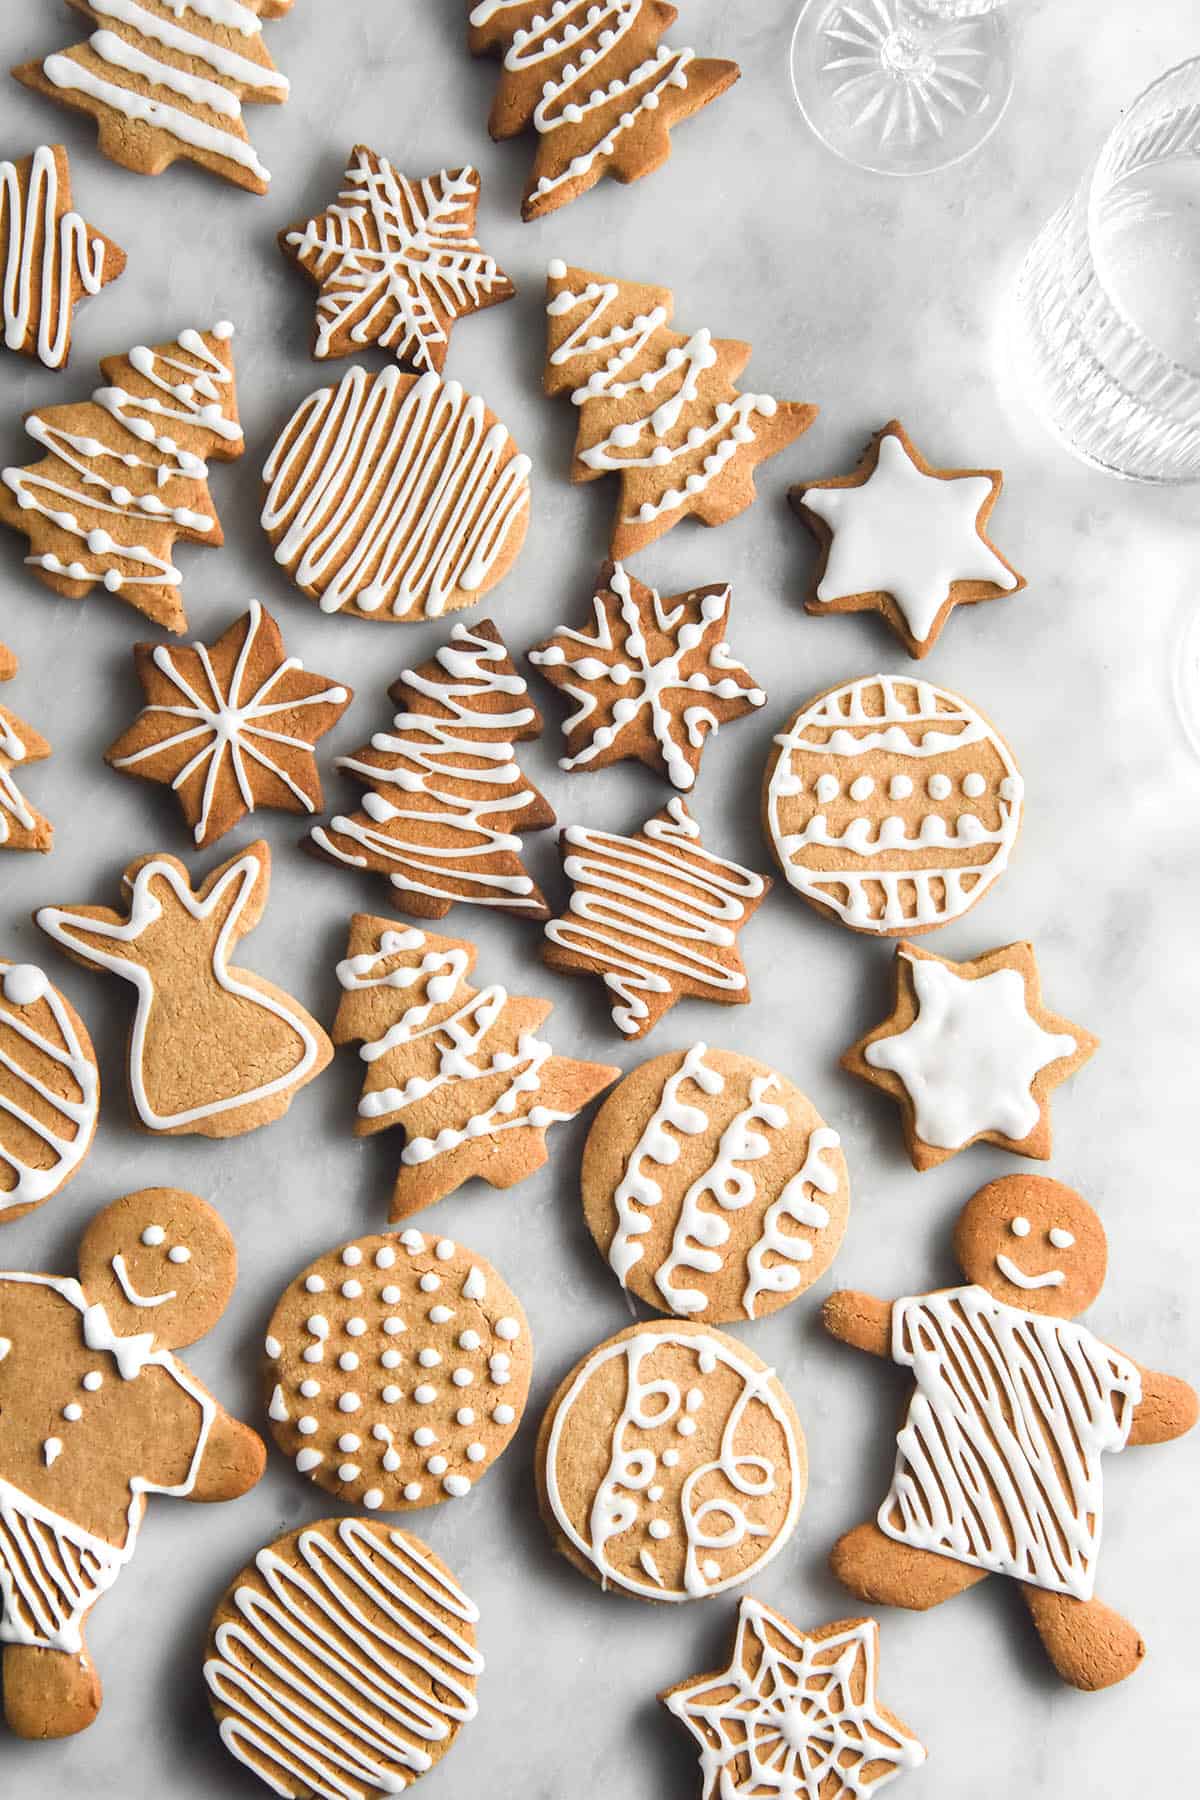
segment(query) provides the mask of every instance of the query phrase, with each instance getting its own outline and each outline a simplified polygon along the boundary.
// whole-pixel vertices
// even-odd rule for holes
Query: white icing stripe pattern
[[[9,161],[0,162],[0,241],[6,241],[3,281],[4,340],[9,349],[21,350],[30,332],[37,329],[37,354],[46,367],[59,368],[65,361],[70,332],[73,290],[76,280],[90,296],[101,291],[106,247],[101,237],[89,238],[89,227],[76,211],[67,211],[58,219],[59,179],[54,149],[41,145],[34,151],[25,194],[22,200],[16,165]],[[35,252],[40,234],[41,254],[35,277]]]
[[[104,428],[119,427],[115,444],[67,430],[53,422],[57,408],[45,415],[34,412],[25,421],[26,432],[63,468],[61,476],[53,469],[7,467],[1,476],[23,512],[34,511],[80,542],[94,560],[63,563],[53,552],[28,556],[28,563],[76,582],[99,582],[116,594],[132,587],[173,588],[181,582],[180,572],[162,556],[137,540],[147,521],[171,523],[178,531],[201,537],[213,531],[214,517],[173,501],[168,491],[175,480],[187,483],[187,498],[194,500],[196,484],[205,482],[209,468],[201,456],[180,447],[171,429],[180,425],[211,438],[212,452],[241,440],[241,427],[224,413],[231,400],[232,372],[199,332],[187,330],[163,352],[138,345],[127,354],[130,367],[158,391],[146,397],[121,387],[100,387],[90,400],[102,415]],[[222,321],[209,334],[223,343],[232,336],[234,327]],[[123,563],[145,572],[126,572]]]
[[[318,390],[301,403],[272,452],[264,471],[269,487],[261,519],[275,546],[276,561],[288,567],[299,586],[317,590],[322,611],[333,612],[349,604],[362,613],[401,617],[437,616],[456,593],[479,593],[529,500],[529,458],[515,450],[507,429],[498,422],[487,428],[484,401],[428,373],[415,380],[392,367],[373,377],[356,366],[336,386]]]
[[[369,785],[363,803],[364,817],[337,816],[312,831],[313,841],[328,855],[351,866],[379,868],[398,891],[540,913],[545,905],[531,878],[487,863],[507,864],[522,852],[522,840],[510,827],[538,800],[514,758],[514,737],[527,736],[538,721],[524,679],[512,669],[504,646],[458,623],[434,658],[442,674],[436,677],[405,669],[400,680],[416,696],[433,703],[430,710],[396,713],[391,730],[371,737],[371,757],[342,756],[335,765]],[[512,703],[503,711],[490,706],[497,695]],[[390,768],[376,758],[398,758]]]
[[[13,1207],[39,1203],[68,1181],[82,1161],[92,1138],[99,1107],[99,1080],[93,1057],[85,1050],[61,996],[36,967],[0,962],[0,988],[8,1005],[0,1008],[0,1068],[16,1085],[16,1094],[0,1094],[0,1163],[13,1172],[14,1185],[0,1189],[0,1216]],[[6,1119],[16,1124],[18,1141],[26,1142],[31,1133],[51,1156],[48,1166],[33,1166],[18,1157],[7,1141]],[[22,1014],[28,1007],[44,1001],[53,1020],[53,1033],[35,1028]],[[66,1094],[57,1092],[47,1078],[54,1069],[69,1077]],[[44,1118],[44,1108],[51,1108],[51,1121]]]
[[[279,71],[232,50],[224,44],[170,22],[134,0],[88,0],[92,12],[130,26],[145,37],[153,39],[168,49],[203,62],[232,83],[284,99],[289,91],[289,81]],[[190,11],[219,24],[231,23],[188,0],[177,11]],[[261,31],[260,22],[247,12],[254,25],[253,36]]]
[[[669,994],[672,985],[664,970],[702,986],[713,995],[742,992],[748,983],[740,967],[728,967],[713,951],[733,949],[748,901],[761,899],[766,887],[762,877],[708,851],[698,842],[699,830],[678,799],[670,800],[664,817],[651,818],[642,829],[650,843],[584,827],[567,827],[562,836],[569,849],[563,868],[573,887],[567,914],[546,924],[546,936],[555,944],[595,963],[618,1003],[613,1006],[613,1020],[626,1034],[635,1035],[651,1015],[645,996]]]
[[[892,1315],[892,1357],[914,1372],[917,1385],[899,1443],[891,1490],[877,1517],[889,1537],[1080,1600],[1091,1599],[1102,1524],[1101,1452],[1124,1449],[1142,1390],[1137,1367],[1078,1323],[1008,1307],[974,1285],[895,1302]]]
[[[244,1582],[232,1596],[237,1618],[221,1622],[204,1673],[209,1690],[227,1712],[219,1724],[225,1747],[280,1795],[317,1794],[328,1800],[368,1800],[377,1793],[398,1793],[432,1764],[429,1746],[438,1746],[478,1710],[472,1685],[484,1666],[482,1657],[460,1627],[476,1625],[479,1610],[412,1538],[395,1531],[379,1532],[353,1517],[302,1531],[297,1540],[298,1568],[269,1547],[258,1554],[255,1566],[267,1592]]]
[[[33,831],[36,827],[37,819],[5,763],[18,764],[25,760],[27,751],[13,715],[0,707],[0,803],[0,846],[7,844],[12,836],[12,822],[25,831]]]

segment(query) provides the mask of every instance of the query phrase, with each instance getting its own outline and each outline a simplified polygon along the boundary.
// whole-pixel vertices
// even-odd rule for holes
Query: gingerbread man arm
[[[250,1490],[263,1475],[267,1450],[260,1437],[247,1426],[218,1408],[209,1431],[195,1481],[186,1498],[199,1502],[214,1502],[236,1498]]]
[[[855,1290],[839,1290],[827,1297],[822,1310],[822,1319],[826,1329],[842,1342],[881,1358],[890,1358],[892,1345],[892,1303]]]
[[[1139,1369],[1142,1385],[1142,1397],[1135,1411],[1127,1442],[1130,1447],[1168,1442],[1185,1434],[1192,1429],[1200,1415],[1200,1397],[1186,1380],[1136,1365]]]

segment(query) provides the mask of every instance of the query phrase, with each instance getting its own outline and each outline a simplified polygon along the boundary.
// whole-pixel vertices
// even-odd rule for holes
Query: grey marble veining
[[[1197,46],[1179,0],[1106,8],[1059,0],[1014,7],[1021,30],[1015,100],[977,160],[911,184],[861,174],[834,161],[804,130],[786,80],[791,0],[689,0],[683,39],[741,61],[744,80],[703,116],[678,128],[667,169],[632,189],[609,184],[532,227],[516,216],[530,145],[490,145],[484,128],[495,70],[467,56],[459,0],[306,0],[268,35],[294,93],[285,109],[253,108],[252,135],[276,181],[260,201],[184,166],[145,182],[98,156],[90,123],[9,84],[3,91],[3,153],[62,138],[71,148],[78,205],[130,252],[126,278],[78,313],[71,371],[57,376],[10,356],[0,362],[0,451],[23,461],[22,410],[91,391],[96,356],[232,317],[248,457],[213,477],[226,548],[181,551],[191,624],[210,639],[256,594],[278,615],[290,650],[359,692],[320,760],[353,747],[387,718],[385,685],[441,640],[437,626],[388,629],[321,615],[278,574],[257,524],[258,472],[276,429],[324,374],[306,358],[314,290],[278,256],[273,234],[332,196],[351,142],[365,140],[414,173],[472,161],[484,172],[480,235],[517,281],[519,299],[455,330],[448,372],[486,396],[536,462],[533,524],[519,564],[487,604],[518,653],[583,607],[604,549],[613,485],[567,486],[573,409],[540,396],[542,273],[550,256],[673,287],[678,321],[753,341],[750,383],[823,408],[810,434],[760,472],[758,505],[717,534],[685,525],[636,560],[636,573],[668,590],[723,578],[734,583],[733,646],[768,689],[769,705],[709,747],[694,809],[714,844],[765,869],[757,790],[772,734],[800,700],[843,677],[908,663],[877,619],[810,619],[801,604],[812,548],[783,501],[788,482],[848,469],[870,430],[899,413],[934,461],[1004,466],[994,537],[1031,583],[1024,595],[956,614],[924,669],[980,704],[1013,744],[1027,780],[1027,822],[1010,870],[976,911],[929,942],[956,957],[1027,935],[1038,945],[1049,1003],[1101,1035],[1101,1053],[1055,1097],[1057,1173],[1099,1205],[1111,1237],[1111,1281],[1090,1322],[1139,1360],[1197,1378],[1200,1352],[1195,1103],[1200,774],[1171,709],[1169,656],[1195,593],[1195,494],[1121,486],[1070,462],[1011,399],[994,320],[1023,245],[1071,185],[1123,101]],[[349,1052],[269,1131],[222,1145],[185,1137],[158,1144],[130,1130],[122,1089],[127,990],[65,964],[28,922],[39,902],[114,901],[121,868],[140,852],[188,846],[172,798],[106,770],[99,754],[140,703],[128,650],[145,623],[115,601],[56,602],[21,567],[22,541],[0,533],[0,632],[24,665],[2,698],[51,737],[55,753],[26,783],[59,832],[50,859],[5,857],[0,868],[0,952],[42,959],[79,1005],[100,1043],[108,1098],[86,1170],[42,1211],[2,1231],[5,1262],[69,1272],[82,1224],[109,1197],[139,1185],[173,1182],[214,1200],[238,1235],[242,1283],[225,1320],[189,1359],[226,1402],[259,1420],[255,1357],[278,1290],[312,1255],[384,1221],[394,1145],[348,1135],[358,1076]],[[541,1404],[575,1358],[629,1317],[581,1222],[576,1170],[586,1125],[557,1128],[546,1170],[508,1195],[471,1186],[429,1218],[497,1263],[521,1293],[536,1333],[536,1388],[521,1436],[471,1498],[410,1517],[481,1604],[487,1668],[479,1717],[429,1784],[429,1794],[662,1800],[699,1791],[690,1740],[654,1703],[656,1689],[725,1660],[735,1603],[656,1609],[600,1592],[551,1555],[533,1501],[532,1450]],[[833,1537],[874,1510],[885,1489],[901,1378],[823,1337],[817,1306],[835,1283],[893,1296],[950,1280],[949,1230],[960,1203],[986,1178],[1023,1165],[982,1148],[918,1177],[904,1157],[894,1108],[838,1072],[835,1058],[887,1005],[889,950],[835,928],[779,888],[744,933],[753,1008],[678,1007],[644,1047],[651,1055],[700,1038],[756,1053],[797,1079],[844,1136],[853,1182],[853,1217],[842,1253],[818,1289],[744,1335],[787,1381],[808,1432],[812,1489],[796,1535],[754,1590],[804,1626],[855,1611],[824,1566]],[[928,1616],[884,1614],[882,1697],[926,1738],[931,1760],[898,1791],[921,1800],[1108,1800],[1124,1793],[1190,1793],[1200,1781],[1195,1709],[1197,1439],[1107,1462],[1108,1517],[1098,1591],[1144,1628],[1151,1659],[1123,1689],[1082,1698],[1050,1676],[1015,1593],[992,1581]],[[266,1793],[222,1752],[198,1668],[210,1608],[234,1571],[276,1533],[336,1509],[276,1454],[254,1495],[207,1511],[154,1502],[133,1564],[95,1612],[88,1636],[107,1689],[101,1721],[83,1738],[47,1748],[0,1737],[0,1793],[195,1800]],[[240,958],[329,1018],[349,911],[388,909],[385,884],[308,861],[287,816],[261,816],[276,859],[270,908]],[[615,1041],[598,989],[541,970],[535,928],[462,910],[448,924],[480,943],[479,974],[556,1000],[548,1033],[560,1047],[631,1067],[643,1053]],[[660,805],[664,789],[637,766],[565,778],[554,733],[522,756],[563,817],[628,829]],[[0,10],[0,65],[47,53],[79,34],[76,14],[15,3]],[[550,833],[528,845],[538,878],[561,892]],[[202,871],[252,834],[244,828],[192,866]]]

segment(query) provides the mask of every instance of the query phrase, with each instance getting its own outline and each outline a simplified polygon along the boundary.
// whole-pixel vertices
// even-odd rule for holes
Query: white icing
[[[285,99],[289,91],[288,79],[272,67],[247,57],[212,39],[168,21],[135,0],[89,0],[91,12],[130,26],[143,38],[152,39],[166,48],[205,63],[232,84]],[[230,24],[211,8],[183,0],[172,7],[178,18],[185,10],[198,13],[216,23]],[[253,19],[253,36],[261,30],[259,21],[247,11],[247,17]],[[222,101],[236,104],[235,97],[222,94]],[[240,109],[228,116],[240,117]]]
[[[1047,1234],[1049,1241],[1054,1248],[1063,1249],[1072,1247],[1076,1241],[1073,1233],[1064,1228],[1052,1227]]]
[[[926,642],[955,582],[987,581],[1009,592],[1017,586],[1016,578],[980,535],[978,517],[994,488],[988,476],[935,476],[922,473],[894,432],[880,438],[877,465],[864,484],[844,487],[807,487],[802,504],[829,526],[834,534],[816,598],[820,602],[880,591],[891,594],[914,640]]]
[[[1018,1143],[1035,1131],[1042,1110],[1031,1086],[1039,1073],[1057,1060],[1073,1055],[1078,1047],[1075,1037],[1048,1032],[1029,1014],[1024,977],[1018,969],[1004,968],[969,979],[937,960],[907,956],[918,1007],[917,1017],[904,1031],[869,1044],[863,1054],[869,1066],[894,1073],[903,1084],[912,1104],[917,1138],[936,1148],[956,1149],[990,1131]]]
[[[175,791],[200,770],[205,772],[194,838],[198,845],[206,840],[213,803],[222,775],[228,766],[247,813],[255,811],[255,798],[246,763],[256,764],[281,783],[308,814],[315,810],[312,798],[268,749],[271,743],[308,754],[313,750],[309,740],[277,729],[271,723],[279,714],[314,706],[343,704],[349,697],[346,688],[335,685],[310,694],[281,699],[270,698],[282,679],[303,666],[298,658],[286,657],[251,694],[242,692],[248,664],[254,655],[263,615],[259,601],[250,601],[245,638],[226,685],[222,685],[205,644],[196,641],[192,647],[202,665],[212,698],[208,698],[186,678],[169,645],[154,646],[153,664],[181,696],[177,703],[145,705],[140,716],[164,714],[181,722],[178,730],[126,755],[112,759],[114,768],[132,768],[189,744],[195,746],[170,784]]]
[[[0,1092],[0,1164],[12,1170],[14,1185],[0,1190],[0,1220],[6,1210],[19,1205],[36,1204],[50,1196],[76,1172],[88,1149],[98,1113],[99,1081],[95,1063],[85,1050],[63,1000],[39,968],[0,962],[0,990],[7,1005],[0,1007],[0,1067],[17,1091],[13,1094]],[[24,1139],[32,1133],[50,1156],[47,1166],[33,1166],[19,1159],[5,1141],[4,1120],[12,1120]],[[78,1092],[78,1099],[55,1092],[43,1076],[47,1062],[64,1071]],[[53,1032],[34,1029],[21,1010],[45,1002],[51,1013]],[[54,1117],[49,1123],[31,1112],[28,1102],[35,1099],[51,1107]]]
[[[699,843],[699,830],[678,798],[670,800],[666,817],[653,817],[641,828],[649,843],[585,827],[570,826],[561,834],[568,849],[563,871],[574,886],[566,915],[546,923],[545,934],[553,943],[595,963],[615,999],[613,1021],[628,1035],[637,1035],[651,1014],[645,996],[671,994],[673,984],[664,970],[702,988],[709,997],[743,992],[748,982],[740,966],[728,967],[717,952],[735,950],[736,932],[747,916],[747,903],[764,895],[766,883],[755,873],[713,854]]]
[[[76,211],[66,211],[59,217],[59,177],[53,149],[40,145],[34,152],[23,199],[14,162],[0,160],[0,243],[4,243],[3,284],[4,341],[9,349],[20,350],[35,329],[37,354],[45,366],[58,368],[64,365],[69,341],[74,287],[77,281],[86,294],[95,295],[103,284],[105,245],[101,237],[89,237],[89,227]],[[40,257],[35,255],[40,237]]]
[[[508,285],[506,277],[473,237],[470,227],[480,181],[471,167],[411,182],[385,158],[357,146],[337,203],[287,236],[287,241],[321,285],[314,356],[330,356],[334,339],[347,332],[354,346],[375,343],[394,352],[397,359],[434,372],[449,338],[442,317],[454,318]]]
[[[1034,1274],[1027,1273],[1003,1252],[995,1257],[995,1265],[1005,1277],[1017,1287],[1027,1290],[1061,1286],[1066,1280],[1064,1271],[1056,1269]]]
[[[12,714],[0,706],[0,845],[9,844],[12,838],[12,823],[25,832],[34,832],[39,821],[13,777],[10,766],[25,761],[28,751],[18,728],[22,723]]]
[[[1124,1449],[1142,1389],[1138,1368],[1075,1321],[1028,1313],[1003,1304],[975,1285],[896,1302],[892,1311],[892,1358],[913,1370],[918,1385],[902,1430],[891,1490],[878,1515],[879,1526],[891,1538],[1082,1600],[1091,1599],[1102,1524],[1101,1452]]]
[[[503,865],[522,852],[522,840],[511,828],[537,799],[514,759],[514,738],[528,735],[538,722],[524,678],[499,666],[508,661],[505,648],[459,623],[434,658],[443,675],[431,678],[409,669],[401,677],[414,694],[435,704],[430,712],[397,712],[390,731],[373,735],[370,760],[345,755],[336,764],[368,786],[359,817],[338,816],[312,831],[313,840],[329,855],[352,866],[380,868],[398,891],[475,904],[539,910],[543,904],[529,875],[509,873]],[[502,710],[491,705],[498,695],[511,702]],[[377,757],[398,758],[395,767],[382,766]]]
[[[481,593],[529,501],[530,460],[515,449],[505,425],[486,426],[484,401],[428,372],[415,381],[392,366],[375,377],[356,366],[336,386],[319,389],[301,403],[270,454],[264,473],[269,486],[261,521],[275,544],[275,557],[302,587],[315,588],[326,613],[351,604],[363,612],[397,618],[438,616],[455,593]]]
[[[142,864],[128,889],[129,917],[125,923],[81,916],[68,909],[40,908],[35,917],[40,928],[78,957],[129,981],[136,988],[137,1008],[130,1036],[128,1071],[130,1090],[138,1117],[149,1131],[170,1131],[265,1100],[302,1082],[318,1058],[320,1046],[304,1015],[227,965],[227,949],[238,936],[241,914],[259,893],[265,870],[257,855],[248,853],[230,864],[202,901],[190,890],[184,870],[169,861],[154,859]],[[144,1064],[149,1018],[159,999],[150,970],[118,949],[108,952],[100,947],[105,941],[131,947],[164,916],[163,903],[152,890],[154,881],[164,882],[182,913],[199,926],[214,917],[221,921],[211,948],[211,975],[217,986],[281,1022],[298,1041],[299,1054],[293,1065],[278,1076],[230,1095],[218,1094],[171,1114],[159,1114],[149,1096]],[[218,1087],[228,1079],[230,1068],[223,1063],[208,1072]],[[194,934],[195,948],[203,949],[203,932]],[[238,1022],[237,1041],[243,1040],[245,1022]]]
[[[132,1305],[139,1308],[152,1308],[163,1304],[177,1297],[175,1289],[152,1295],[145,1295],[138,1292],[130,1279],[124,1257],[118,1253],[111,1260],[111,1265],[125,1299]]]
[[[884,933],[949,922],[973,904],[1005,869],[1020,826],[1024,786],[1007,747],[976,710],[958,696],[920,679],[877,675],[851,682],[806,707],[776,741],[780,753],[767,788],[765,813],[768,836],[790,884],[858,930]],[[935,811],[924,814],[914,835],[900,816],[852,812],[838,830],[804,799],[817,764],[879,754],[913,764],[923,782],[922,762],[948,757],[969,746],[986,746],[992,755],[987,794],[950,820]],[[872,868],[873,860],[886,853],[905,855],[899,868]],[[905,782],[901,797],[913,791],[908,773],[887,771],[893,796],[898,780]],[[882,703],[881,715],[867,711],[867,696]],[[831,849],[840,853],[832,860],[822,853]]]
[[[477,1711],[473,1685],[484,1666],[482,1657],[459,1625],[475,1626],[479,1610],[415,1540],[348,1518],[304,1530],[296,1541],[297,1566],[268,1546],[254,1560],[267,1592],[245,1583],[235,1589],[233,1618],[220,1623],[203,1674],[210,1690],[225,1711],[219,1727],[226,1748],[278,1793],[304,1791],[346,1800],[375,1793],[398,1793],[432,1764],[431,1751]],[[378,1508],[383,1495],[371,1489],[363,1503]]]

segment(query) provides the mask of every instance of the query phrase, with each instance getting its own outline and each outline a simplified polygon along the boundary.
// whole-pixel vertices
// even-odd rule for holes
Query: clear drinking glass
[[[879,173],[905,175],[926,173],[962,160],[989,136],[1005,110],[1012,88],[1011,43],[1004,0],[805,0],[793,30],[790,71],[796,100],[811,129],[831,150],[857,165]]]
[[[1200,57],[1167,71],[1124,111],[1076,193],[1050,218],[1026,255],[1012,297],[1005,348],[1038,415],[1077,456],[1118,476],[1150,482],[1175,483],[1200,480]]]

